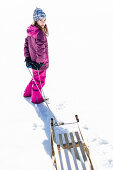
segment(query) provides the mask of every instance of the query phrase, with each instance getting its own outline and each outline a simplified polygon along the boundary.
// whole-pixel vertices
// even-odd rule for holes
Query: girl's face
[[[46,23],[46,19],[41,19],[37,21],[37,24],[43,28],[44,28],[44,27]]]

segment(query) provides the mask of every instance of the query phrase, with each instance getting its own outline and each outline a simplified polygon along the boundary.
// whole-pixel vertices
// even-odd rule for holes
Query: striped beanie
[[[36,21],[40,19],[46,18],[46,14],[43,12],[41,8],[36,8],[33,13],[33,20]]]

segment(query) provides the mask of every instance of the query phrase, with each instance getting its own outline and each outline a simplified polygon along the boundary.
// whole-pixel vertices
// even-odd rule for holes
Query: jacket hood
[[[38,33],[40,32],[40,29],[35,26],[31,24],[27,29],[27,34],[28,36],[32,36],[32,37],[36,38]]]

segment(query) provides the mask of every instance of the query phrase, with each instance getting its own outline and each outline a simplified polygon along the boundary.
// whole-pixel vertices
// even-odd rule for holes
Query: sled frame
[[[59,143],[56,142],[55,126],[57,126],[52,122],[54,121],[52,117],[51,120],[51,125],[50,129],[51,135],[51,156],[53,164],[54,169],[59,170],[69,170],[67,169],[76,170],[97,170],[97,168],[94,162],[92,162],[91,156],[89,150],[84,141],[79,125],[78,126],[77,131],[73,132],[65,133],[58,134],[57,136],[59,139]],[[79,121],[78,116],[79,115],[75,115],[76,119],[76,120],[77,125]],[[66,154],[67,154],[68,160],[67,162]],[[75,140],[75,136],[76,138],[76,143]],[[69,142],[70,140],[71,138],[71,142]],[[72,154],[72,150],[73,148],[73,152]],[[58,125],[61,126],[63,125]],[[66,140],[63,140],[64,139]]]

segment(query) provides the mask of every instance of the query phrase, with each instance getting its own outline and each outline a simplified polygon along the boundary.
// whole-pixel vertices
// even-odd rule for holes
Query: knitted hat
[[[40,19],[46,18],[46,14],[43,12],[41,8],[36,8],[33,13],[33,20],[36,21]]]

